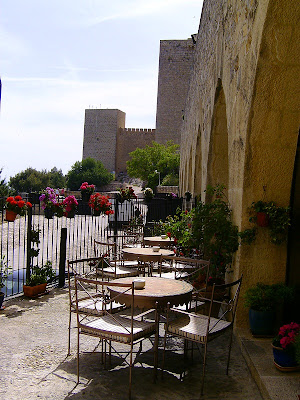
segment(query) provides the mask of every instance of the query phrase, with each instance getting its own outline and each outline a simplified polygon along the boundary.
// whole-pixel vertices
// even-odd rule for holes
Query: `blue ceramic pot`
[[[275,311],[259,311],[251,309],[249,309],[249,320],[251,332],[254,336],[270,336],[274,335],[276,318],[276,314]]]
[[[295,355],[293,352],[289,352],[284,349],[280,348],[281,347],[276,347],[272,345],[273,349],[273,352],[274,362],[281,367],[293,367],[297,366],[297,363],[295,359]]]

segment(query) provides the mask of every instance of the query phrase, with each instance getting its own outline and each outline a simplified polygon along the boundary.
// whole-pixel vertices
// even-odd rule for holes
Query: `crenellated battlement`
[[[146,128],[123,128],[125,129],[121,129],[120,133],[151,133],[155,133],[156,129]]]

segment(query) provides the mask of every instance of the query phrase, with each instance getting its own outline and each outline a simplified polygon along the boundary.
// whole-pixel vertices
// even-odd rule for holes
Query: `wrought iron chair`
[[[78,336],[77,357],[77,379],[79,384],[79,335],[88,335],[98,338],[108,344],[111,351],[112,346],[111,342],[117,342],[131,346],[130,347],[128,362],[125,356],[124,360],[129,367],[129,400],[131,397],[132,375],[132,369],[134,364],[133,357],[133,348],[134,344],[139,343],[146,338],[156,334],[155,338],[154,353],[154,373],[156,373],[157,355],[157,312],[155,312],[155,321],[145,321],[146,312],[142,314],[142,320],[138,319],[134,315],[134,283],[120,283],[87,279],[75,276],[75,286]],[[119,313],[112,313],[112,303],[118,302],[118,298],[125,295],[130,297],[130,315],[122,315]],[[87,297],[95,304],[90,312],[82,312],[80,305]],[[107,289],[111,291],[109,296],[102,296],[103,301],[99,300],[98,293],[106,293]],[[92,310],[102,308],[102,314],[94,313]],[[113,348],[120,357],[121,352]],[[149,310],[147,313],[153,312],[153,310]],[[98,301],[101,301],[98,307]]]
[[[69,305],[68,344],[68,355],[70,355],[71,343],[71,336],[72,314],[76,312],[75,295],[75,277],[96,278],[97,265],[101,262],[102,258],[100,257],[95,257],[93,258],[77,259],[71,261],[67,259],[68,277]],[[101,303],[103,299],[103,295],[99,292],[97,295],[98,300],[96,304],[91,298],[82,299],[78,305],[80,310],[84,312],[102,313],[102,307]],[[125,308],[125,304],[116,303],[112,303],[112,312],[116,312],[121,310]]]
[[[177,307],[178,309],[191,310],[195,311],[204,305],[210,299],[206,299],[204,295],[209,275],[210,261],[199,259],[176,256],[165,256],[161,258],[159,276],[167,278],[184,280],[192,284],[194,288],[191,301],[189,304]]]
[[[124,260],[120,259],[119,260],[115,259],[110,259],[107,257],[102,257],[100,261],[97,265],[97,275],[102,279],[106,278],[107,280],[113,279],[138,276],[140,273],[139,269],[132,265],[132,267],[124,265]]]
[[[208,316],[198,312],[188,312],[174,308],[168,308],[167,313],[167,318],[165,326],[164,348],[163,355],[162,372],[163,374],[164,367],[167,333],[182,338],[186,341],[195,342],[204,347],[201,389],[201,396],[203,394],[208,342],[225,333],[227,330],[231,329],[226,373],[228,374],[232,341],[233,327],[235,316],[242,280],[242,275],[241,278],[231,283],[222,285],[213,285],[210,302],[210,306]],[[218,318],[211,316],[213,305],[216,301],[214,299],[214,293],[217,288],[228,291],[228,301],[221,301],[221,311]],[[170,313],[174,313],[175,319],[170,318]]]
[[[112,259],[113,259],[117,257],[117,243],[115,242],[105,241],[101,241],[94,239],[94,251],[95,257],[108,257]]]

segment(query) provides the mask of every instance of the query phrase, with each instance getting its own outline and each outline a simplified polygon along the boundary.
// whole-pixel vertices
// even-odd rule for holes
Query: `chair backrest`
[[[111,259],[115,258],[117,254],[117,242],[101,241],[94,239],[94,252],[95,256],[100,257],[107,257]]]
[[[69,299],[71,311],[75,309],[75,284],[74,277],[93,277],[96,272],[97,267],[103,258],[99,257],[93,257],[91,258],[87,258],[72,260],[67,260],[68,281]]]
[[[175,279],[183,279],[194,285],[199,276],[204,276],[204,284],[206,284],[208,279],[209,270],[210,262],[206,260],[177,256],[162,256],[160,261],[160,265],[165,267],[170,268],[170,270],[175,272]]]
[[[123,300],[125,295],[128,298],[131,306],[131,311],[130,315],[133,322],[134,308],[134,283],[119,283],[93,279],[85,278],[79,276],[75,276],[75,300],[77,316],[79,325],[84,322],[93,320],[101,315],[102,316],[110,315],[113,325],[114,321],[119,325],[119,321],[113,311],[114,304],[119,303]],[[88,300],[92,302],[93,306],[90,305],[88,310],[82,308],[81,304]],[[128,334],[131,332],[126,328]],[[97,309],[99,313],[95,312]],[[132,322],[131,327],[132,329]]]
[[[225,320],[230,322],[230,325],[233,325],[235,317],[238,302],[243,275],[239,279],[230,283],[221,285],[213,285],[211,293],[209,312],[208,317],[208,321],[210,320],[212,312],[213,306],[214,304],[219,303],[220,305],[220,309],[218,317],[216,322],[212,325],[208,324],[208,333],[214,329],[214,328],[220,321]],[[224,299],[220,301],[215,300],[215,296],[216,292],[224,293]]]

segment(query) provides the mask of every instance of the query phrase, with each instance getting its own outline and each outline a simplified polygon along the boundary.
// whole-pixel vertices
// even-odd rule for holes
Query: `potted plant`
[[[88,184],[88,182],[83,182],[80,187],[81,194],[82,200],[82,201],[87,202],[89,201],[91,194],[93,194],[95,190],[95,185],[91,184]]]
[[[71,195],[69,196],[67,196],[63,201],[63,202],[65,209],[65,216],[68,218],[74,218],[76,210],[77,210],[78,202],[75,197],[76,196]]]
[[[92,210],[94,216],[99,216],[100,214],[107,215],[114,214],[114,212],[112,209],[112,203],[109,202],[109,196],[105,196],[100,194],[101,193],[95,193],[90,196],[89,203],[88,203]]]
[[[258,226],[262,227],[266,227],[269,226],[269,217],[267,212],[267,208],[270,203],[268,203],[261,201],[256,201],[258,202],[253,202],[250,209],[250,214],[251,214],[250,218],[250,222],[256,222]]]
[[[135,193],[133,188],[130,185],[129,187],[123,188],[119,188],[118,199],[120,203],[122,203],[127,200],[128,201],[130,201],[132,199],[136,199],[137,197]]]
[[[273,352],[274,362],[276,368],[282,371],[288,371],[295,370],[300,368],[299,356],[300,342],[300,324],[293,322],[280,327],[278,334],[272,341]]]
[[[243,231],[239,232],[238,233],[239,238],[240,236],[241,242],[242,244],[246,244],[248,245],[252,244],[255,239],[256,235],[256,228],[250,228]]]
[[[150,202],[154,196],[154,194],[152,188],[146,187],[144,190],[144,194],[145,200],[146,202]]]
[[[45,265],[39,266],[31,266],[30,273],[30,278],[26,280],[26,285],[23,285],[23,289],[24,295],[28,297],[33,298],[39,295],[46,293],[46,289],[47,283],[53,279],[56,275],[56,274],[52,267],[52,263],[48,260]]]
[[[42,191],[39,197],[40,203],[41,203],[41,207],[44,211],[45,215],[45,218],[49,219],[53,218],[53,216],[56,210],[57,198],[57,196],[54,189],[49,187],[45,187],[47,188],[43,191]]]
[[[249,287],[244,294],[244,306],[249,308],[249,319],[250,329],[254,337],[255,336],[269,336],[273,335],[276,328],[276,320],[278,320],[277,315],[279,311],[279,306],[285,301],[291,301],[294,294],[294,289],[282,283],[272,284],[265,284],[258,282],[255,286]]]
[[[22,198],[22,197],[18,195],[14,197],[13,196],[9,196],[6,200],[5,206],[6,212],[6,221],[10,222],[14,221],[17,215],[23,216],[25,215],[27,210],[33,206],[30,202],[25,202]]]
[[[11,267],[8,267],[5,258],[5,256],[4,256],[0,259],[0,310],[4,309],[3,304],[5,293],[1,291],[1,290],[5,285],[4,281],[5,282],[7,278],[11,273],[10,271]]]
[[[208,197],[212,201],[205,203],[199,200],[195,208],[192,223],[192,235],[195,241],[196,246],[205,259],[210,259],[210,275],[214,278],[220,278],[225,279],[225,272],[230,270],[231,265],[234,253],[237,251],[239,245],[238,236],[238,228],[232,222],[232,212],[225,197],[223,185],[217,185],[214,187],[208,186],[206,190]]]
[[[258,201],[252,203],[250,210],[250,216],[249,221],[255,223],[261,227],[269,227],[270,233],[271,242],[278,245],[284,242],[287,238],[288,228],[290,224],[290,208],[277,206],[274,202],[268,202]]]

